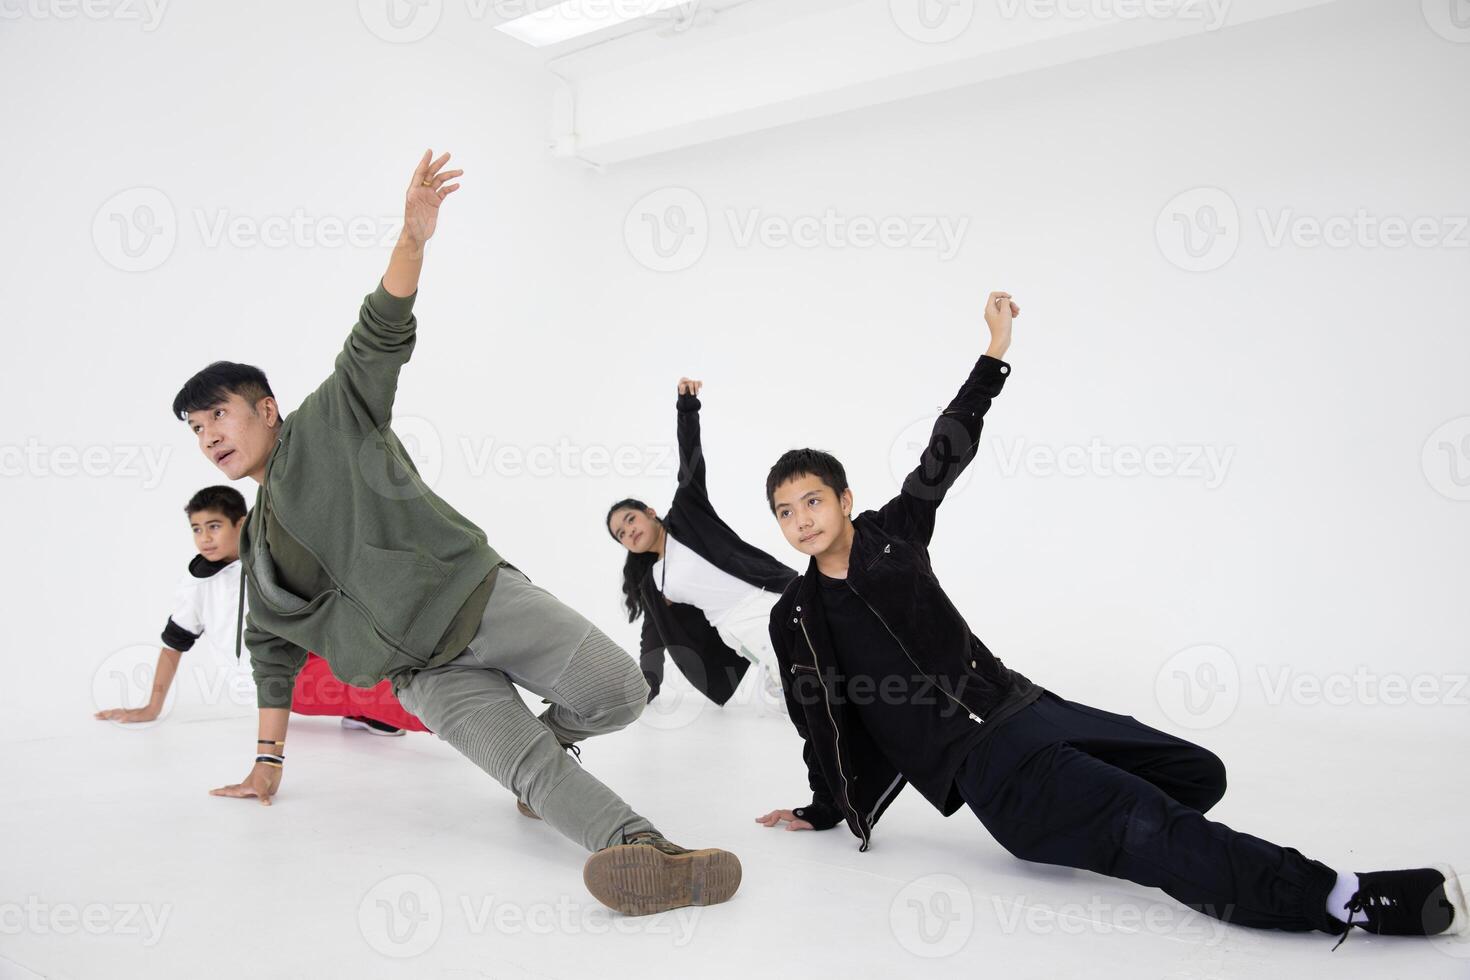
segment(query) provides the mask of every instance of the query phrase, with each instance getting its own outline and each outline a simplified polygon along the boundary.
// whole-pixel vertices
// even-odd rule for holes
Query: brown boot
[[[742,877],[741,863],[733,853],[718,849],[688,850],[672,843],[657,833],[642,832],[632,836],[626,843],[601,849],[589,857],[584,868],[584,881],[591,894],[607,907],[626,915],[644,915],[681,907],[719,904],[730,899],[738,888]]]

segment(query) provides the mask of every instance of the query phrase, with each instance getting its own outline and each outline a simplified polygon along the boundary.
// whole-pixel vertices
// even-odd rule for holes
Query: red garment
[[[354,687],[344,684],[333,675],[326,661],[314,653],[309,653],[307,663],[296,677],[291,710],[297,714],[308,715],[365,717],[410,731],[429,731],[418,718],[406,711],[393,694],[390,681],[386,680],[369,689]]]

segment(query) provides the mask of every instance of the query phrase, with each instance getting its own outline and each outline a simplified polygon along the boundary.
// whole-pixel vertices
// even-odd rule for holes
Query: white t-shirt
[[[725,572],[680,542],[670,534],[665,534],[665,555],[652,566],[653,583],[670,601],[692,605],[702,610],[710,624],[717,627],[731,611],[753,595],[764,591]]]
[[[241,563],[238,559],[222,566],[197,556],[175,589],[171,614],[163,635],[163,643],[174,650],[189,651],[201,637],[214,654],[227,656],[229,661],[234,661],[240,596]],[[242,654],[242,661],[249,660]]]

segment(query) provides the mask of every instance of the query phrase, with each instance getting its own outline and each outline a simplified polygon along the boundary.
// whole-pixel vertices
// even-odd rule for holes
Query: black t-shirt
[[[948,799],[957,770],[981,737],[983,725],[971,719],[969,711],[932,684],[917,668],[883,623],[845,581],[819,574],[821,604],[837,660],[834,692],[855,709],[856,715],[875,744],[904,776],[929,798]]]

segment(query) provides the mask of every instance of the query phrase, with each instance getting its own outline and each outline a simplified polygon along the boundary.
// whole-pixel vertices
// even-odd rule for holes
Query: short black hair
[[[233,487],[222,485],[204,487],[192,496],[185,508],[186,514],[191,517],[195,514],[208,509],[221,513],[233,523],[237,523],[246,516],[248,509],[243,495]]]
[[[197,373],[186,382],[175,397],[172,406],[173,416],[184,421],[190,412],[206,409],[228,399],[231,394],[238,394],[253,406],[262,398],[274,396],[264,372],[255,366],[226,361],[216,361]]]
[[[788,450],[778,459],[769,472],[766,482],[766,492],[768,503],[774,515],[774,492],[777,487],[792,479],[803,476],[816,476],[838,496],[849,488],[844,467],[832,454],[819,450],[806,448]]]

